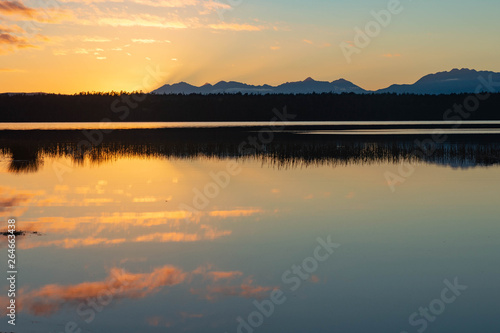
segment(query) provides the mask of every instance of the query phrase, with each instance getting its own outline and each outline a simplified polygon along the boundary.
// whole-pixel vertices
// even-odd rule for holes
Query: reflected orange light
[[[235,210],[213,211],[209,212],[209,216],[216,217],[220,217],[224,218],[231,217],[250,216],[256,214],[262,213],[264,212],[260,209],[238,209],[240,210]]]
[[[87,282],[71,285],[50,284],[31,291],[20,290],[18,311],[25,311],[38,316],[49,316],[59,311],[65,306],[78,306],[86,303],[91,299],[98,300],[106,296],[108,299],[112,294],[112,299],[138,299],[147,297],[165,287],[169,287],[185,283],[193,283],[193,277],[200,274],[208,280],[229,279],[242,277],[243,273],[236,271],[218,271],[206,272],[204,268],[199,268],[190,273],[174,266],[166,265],[155,269],[149,273],[131,273],[118,268],[112,268],[108,276],[102,281]],[[246,278],[243,282],[234,286],[227,285],[221,286],[208,285],[200,289],[191,288],[190,293],[199,294],[208,300],[214,300],[220,297],[231,296],[250,298],[260,298],[273,287],[254,285],[252,278]],[[202,314],[190,314],[184,313],[182,318],[201,318]],[[0,300],[4,299],[3,295]]]
[[[227,272],[217,271],[212,271],[214,272],[209,272],[207,273],[208,277],[209,277],[215,281],[217,281],[225,279],[227,280],[236,278],[237,277],[241,277],[243,273],[239,271],[231,271]]]
[[[142,298],[165,286],[171,286],[179,284],[186,280],[188,274],[177,268],[172,266],[163,266],[150,273],[138,274],[134,274],[115,268],[110,271],[110,275],[103,281],[91,282],[86,282],[75,285],[65,286],[54,284],[45,286],[37,290],[22,295],[20,304],[31,313],[37,315],[49,315],[59,310],[63,305],[68,303],[72,304],[84,302],[90,298],[96,298],[111,293],[116,299],[125,298]]]
[[[226,297],[231,296],[249,298],[257,298],[259,299],[265,297],[267,293],[271,290],[275,289],[275,287],[252,285],[253,281],[251,278],[247,278],[244,282],[239,285],[235,286],[222,285],[214,286],[208,285],[205,290],[196,289],[192,288],[191,291],[192,294],[200,295],[207,300],[214,301],[222,297]]]

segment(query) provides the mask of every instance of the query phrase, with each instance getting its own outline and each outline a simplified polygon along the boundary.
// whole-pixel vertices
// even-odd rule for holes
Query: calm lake
[[[121,333],[126,332],[260,332],[361,333],[464,332],[498,333],[500,278],[500,122],[427,122],[305,123],[270,126],[266,123],[224,123],[32,124],[0,124],[0,213],[5,233],[9,217],[16,219],[16,247],[17,285],[15,330],[2,319],[0,331]],[[1,237],[4,269],[7,273],[7,236]],[[8,284],[4,282],[0,299],[7,305]]]

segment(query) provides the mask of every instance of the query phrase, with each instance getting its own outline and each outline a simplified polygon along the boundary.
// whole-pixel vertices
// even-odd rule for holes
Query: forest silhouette
[[[0,122],[63,122],[136,121],[269,121],[275,116],[272,110],[287,107],[288,113],[296,115],[294,121],[340,121],[439,120],[499,120],[500,93],[485,95],[475,111],[465,112],[463,104],[469,94],[434,95],[394,94],[368,94],[360,95],[352,93],[344,94],[299,94],[295,95],[271,94],[264,95],[244,94],[223,94],[203,95],[199,94],[181,95],[163,95],[136,93],[113,92],[109,93],[82,93],[75,95],[37,94],[0,94]]]

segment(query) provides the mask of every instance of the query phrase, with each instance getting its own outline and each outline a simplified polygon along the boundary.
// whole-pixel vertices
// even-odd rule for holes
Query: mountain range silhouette
[[[500,73],[489,71],[479,71],[471,69],[463,68],[426,75],[413,84],[395,84],[383,89],[372,91],[364,89],[345,79],[339,79],[331,82],[325,81],[317,81],[309,77],[302,81],[284,83],[277,86],[272,86],[268,84],[260,85],[252,85],[244,83],[232,81],[221,81],[213,85],[208,83],[198,87],[184,82],[175,83],[171,85],[167,84],[153,91],[152,93],[161,94],[207,94],[230,93],[267,94],[297,94],[320,93],[350,93],[365,94],[369,93],[426,94],[433,94],[474,93],[482,83],[481,78],[489,82],[491,74],[491,81],[500,83]]]

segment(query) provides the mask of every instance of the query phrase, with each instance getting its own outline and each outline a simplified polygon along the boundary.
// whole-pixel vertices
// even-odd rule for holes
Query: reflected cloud
[[[259,299],[264,297],[272,290],[276,287],[271,287],[254,285],[252,278],[246,278],[244,282],[239,285],[234,286],[224,285],[220,285],[216,286],[212,285],[208,285],[205,289],[197,289],[193,288],[190,290],[192,294],[197,295],[207,300],[211,301],[215,301],[221,298],[226,297],[232,297],[255,298]]]
[[[43,191],[34,192],[30,191],[20,191],[10,187],[0,187],[0,217],[21,216],[29,208],[28,203],[32,201],[34,197],[38,196],[43,194]]]
[[[22,223],[26,226],[43,234],[48,240],[35,241],[30,239],[18,244],[18,248],[29,249],[41,247],[54,246],[68,249],[89,246],[112,246],[124,243],[136,243],[155,242],[159,243],[174,242],[185,242],[212,241],[232,234],[232,230],[221,230],[211,225],[194,223],[187,226],[178,219],[185,216],[174,212],[175,219],[169,221],[162,218],[149,221],[133,218],[140,215],[161,216],[168,216],[168,213],[161,212],[118,214],[114,217],[105,216],[99,217],[86,216],[70,218],[58,217],[45,217]],[[88,233],[88,237],[70,237],[78,231],[79,235]],[[161,227],[161,231],[151,232],[152,227]],[[128,215],[128,219],[119,218]],[[62,235],[67,237],[58,239]],[[181,227],[187,230],[179,230]]]
[[[188,216],[186,212],[182,211],[156,211],[154,212],[134,212],[112,213],[111,215],[103,214],[99,219],[99,223],[110,224],[126,224],[139,226],[155,226],[168,224],[173,221],[184,219]]]
[[[211,272],[202,272],[198,269],[192,272],[186,272],[180,268],[169,265],[156,268],[151,273],[131,273],[115,267],[110,270],[108,276],[101,281],[85,282],[72,285],[49,284],[33,290],[24,289],[20,291],[18,311],[24,311],[37,316],[51,316],[66,307],[77,307],[104,296],[113,295],[112,300],[133,299],[142,299],[159,292],[166,288],[183,284],[190,285],[200,283],[193,278],[198,275],[206,275],[210,281],[213,276],[223,276],[227,281],[227,277],[236,278],[242,277],[242,272],[225,272],[221,271]],[[198,295],[207,300],[213,301],[222,297],[261,298],[273,287],[255,285],[251,277],[247,277],[239,284],[232,286],[228,285],[218,286],[209,284],[199,288],[190,287],[189,292]],[[154,316],[146,319],[151,326],[165,326],[166,320],[159,316]],[[181,312],[179,314],[182,320],[193,318],[202,318],[204,314]]]
[[[23,225],[30,225],[34,228],[41,231],[43,233],[49,234],[58,233],[67,233],[73,231],[78,227],[95,221],[96,220],[92,217],[67,218],[58,216],[52,217],[42,217],[38,218],[33,221],[24,222]]]
[[[60,240],[48,241],[34,242],[24,243],[19,247],[25,249],[30,249],[40,247],[51,246],[55,246],[63,248],[68,249],[86,246],[101,245],[113,245],[120,244],[126,242],[126,239],[115,239],[97,238],[90,237],[86,238],[71,238]]]
[[[239,271],[232,271],[226,272],[218,271],[214,271],[212,272],[208,272],[206,276],[216,282],[220,280],[230,280],[234,279],[243,275],[243,273]]]
[[[46,316],[51,315],[58,311],[65,306],[76,306],[80,303],[86,302],[90,299],[105,295],[111,293],[114,299],[122,299],[126,298],[133,299],[143,298],[153,293],[158,292],[161,288],[174,286],[184,282],[188,278],[188,273],[184,272],[180,269],[173,266],[163,266],[150,273],[145,273],[133,274],[117,268],[111,269],[109,276],[102,281],[90,282],[86,282],[74,285],[65,286],[56,284],[47,285],[35,290],[21,294],[20,301],[22,308],[32,314],[39,316]]]
[[[58,195],[48,195],[50,196],[45,196],[45,198],[43,199],[37,200],[35,204],[40,207],[49,207],[66,205],[69,203],[66,197]]]
[[[195,234],[190,234],[178,232],[158,233],[140,236],[135,239],[134,238],[134,242],[191,242],[198,241],[206,239],[211,240],[224,236],[231,234],[231,231],[215,231],[212,229],[203,235]]]
[[[22,205],[30,201],[36,194],[31,192],[27,192],[17,191],[15,189],[7,187],[0,187],[0,212],[8,211],[14,207]]]
[[[114,199],[110,198],[87,198],[89,199],[84,199],[83,204],[83,206],[87,206],[94,205],[99,206],[108,203],[113,203],[114,201]]]
[[[257,214],[263,213],[264,211],[260,209],[235,209],[237,210],[211,211],[207,214],[212,217],[218,217],[225,218],[232,217],[251,216]]]

